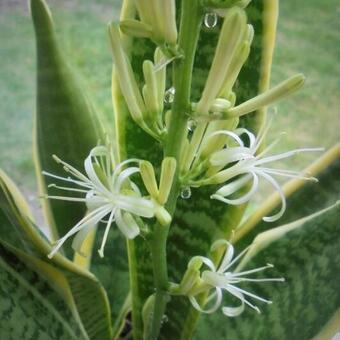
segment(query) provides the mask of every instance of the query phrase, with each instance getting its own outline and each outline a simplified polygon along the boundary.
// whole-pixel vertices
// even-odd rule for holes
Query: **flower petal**
[[[132,239],[139,235],[140,231],[139,227],[131,214],[127,213],[122,213],[122,211],[121,210],[117,210],[116,215],[116,222],[117,226],[120,230],[128,239]]]
[[[114,199],[114,204],[120,209],[124,210],[142,217],[150,218],[154,216],[155,208],[154,204],[149,200],[145,198],[136,197],[124,195],[117,195]]]

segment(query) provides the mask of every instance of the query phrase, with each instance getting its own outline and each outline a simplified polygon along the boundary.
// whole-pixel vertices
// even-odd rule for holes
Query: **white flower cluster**
[[[244,128],[238,128],[233,131],[225,130],[217,130],[204,137],[204,141],[195,156],[193,162],[183,175],[182,181],[183,185],[197,187],[205,185],[209,185],[224,184],[210,198],[232,205],[238,205],[248,202],[258,191],[260,178],[270,183],[280,196],[282,204],[279,212],[269,217],[264,217],[265,221],[270,222],[275,221],[282,216],[286,208],[286,199],[279,183],[273,176],[281,176],[291,178],[297,178],[305,180],[317,181],[317,179],[297,171],[267,167],[267,164],[290,157],[302,152],[322,151],[322,148],[305,148],[292,150],[282,153],[268,156],[268,152],[277,144],[279,138],[262,150],[260,148],[267,132],[269,128],[264,129],[257,139],[253,133]],[[212,150],[211,154],[207,154],[204,149],[208,146]],[[215,137],[215,148],[208,144]],[[248,145],[240,138],[245,135],[248,140]],[[236,193],[240,193],[237,198],[234,197]]]
[[[260,309],[247,298],[251,298],[269,304],[273,302],[238,287],[237,283],[248,282],[283,282],[285,278],[249,278],[248,275],[274,267],[270,263],[265,266],[240,272],[237,268],[233,270],[231,268],[245,255],[249,248],[244,249],[238,256],[234,257],[234,248],[231,243],[225,240],[218,240],[211,246],[211,251],[213,252],[224,248],[224,254],[217,268],[208,257],[198,256],[194,257],[188,264],[188,268],[180,284],[179,285],[173,284],[171,288],[171,293],[175,295],[187,295],[194,308],[201,312],[210,314],[214,312],[221,306],[223,297],[223,291],[227,292],[239,299],[242,303],[238,306],[225,306],[221,308],[224,315],[231,317],[236,317],[242,313],[247,305],[260,313]],[[214,290],[208,297],[204,303],[210,306],[206,308],[199,303],[196,297],[203,293],[210,292],[212,288]],[[208,269],[201,272],[201,268],[204,264]]]
[[[44,175],[69,183],[68,187],[51,184],[50,187],[78,194],[74,197],[66,196],[45,196],[48,198],[76,202],[84,202],[89,212],[61,238],[57,242],[49,257],[53,257],[67,239],[76,234],[72,245],[75,250],[80,252],[81,246],[89,232],[96,227],[107,215],[106,228],[99,253],[102,257],[110,226],[114,222],[120,230],[129,240],[140,234],[139,217],[148,218],[156,217],[161,224],[166,225],[171,222],[171,217],[163,206],[167,200],[172,183],[176,162],[170,158],[165,159],[162,165],[161,184],[156,197],[154,191],[150,191],[153,197],[143,197],[141,192],[137,185],[131,180],[131,176],[142,173],[142,179],[146,178],[145,170],[141,170],[139,159],[130,159],[115,165],[112,154],[107,146],[98,146],[91,150],[84,163],[85,175],[67,163],[54,156],[55,160],[64,166],[64,170],[72,176],[62,177],[43,171]],[[145,180],[147,190],[150,187],[148,176]]]

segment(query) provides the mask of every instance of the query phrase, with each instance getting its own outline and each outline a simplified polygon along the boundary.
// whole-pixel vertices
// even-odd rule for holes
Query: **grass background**
[[[340,53],[340,5],[338,0],[281,0],[280,5],[280,16],[277,43],[272,73],[272,85],[295,73],[302,72],[307,76],[307,84],[299,93],[277,105],[278,112],[269,135],[274,138],[280,131],[286,131],[287,135],[282,141],[280,149],[313,146],[329,147],[339,139]],[[29,197],[32,202],[36,204],[34,171],[31,158],[32,150],[32,116],[35,109],[35,51],[33,30],[25,0],[0,0],[0,167],[9,173]],[[106,34],[106,23],[118,14],[121,1],[113,0],[47,0],[51,7],[62,44],[71,62],[78,70],[86,88],[93,96],[96,105],[104,110],[106,114],[111,114],[110,82],[111,72],[111,61]],[[287,165],[302,168],[316,157],[309,154],[288,161]]]

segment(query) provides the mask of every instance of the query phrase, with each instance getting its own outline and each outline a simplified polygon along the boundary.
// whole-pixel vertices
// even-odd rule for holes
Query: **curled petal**
[[[265,179],[275,188],[279,195],[281,199],[281,208],[279,212],[271,216],[269,216],[263,217],[263,220],[267,222],[273,222],[279,219],[284,213],[286,209],[286,199],[283,191],[279,184],[270,176],[264,172],[262,171],[258,171],[257,173]]]
[[[85,160],[84,165],[86,173],[90,180],[94,185],[95,188],[99,191],[103,193],[103,194],[110,195],[110,191],[108,189],[102,182],[99,178],[96,171],[94,167],[94,163],[95,164],[92,159],[92,154],[90,153],[88,157]]]
[[[202,313],[210,314],[214,312],[218,309],[221,304],[222,300],[222,290],[219,288],[217,286],[215,292],[210,295],[207,300],[207,302],[209,302],[214,298],[215,298],[215,302],[212,307],[211,307],[207,309],[203,309],[197,301],[195,297],[193,296],[189,296],[189,299],[194,308]]]
[[[260,313],[260,309],[255,305],[251,303],[245,298],[243,293],[241,292],[244,292],[249,293],[243,290],[241,291],[236,287],[232,285],[228,285],[228,286],[224,288],[230,293],[236,297],[240,299],[243,305],[246,304],[255,310],[259,313]]]
[[[227,306],[222,307],[222,310],[223,314],[229,317],[236,317],[238,316],[244,311],[245,307],[244,298],[243,294],[237,291],[232,290],[232,292],[230,291],[232,294],[233,295],[241,300],[241,305],[235,307]]]
[[[204,264],[208,266],[208,268],[212,270],[212,271],[216,271],[216,268],[214,264],[209,258],[201,256],[196,256],[196,258],[201,260]]]
[[[120,192],[125,181],[131,176],[136,173],[139,173],[140,171],[141,170],[137,167],[129,167],[121,172],[115,182],[113,190],[114,190],[114,192],[118,193]]]
[[[246,134],[248,136],[250,144],[249,147],[252,150],[254,150],[256,146],[256,139],[255,135],[248,130],[244,128],[239,128],[235,130],[235,133],[239,136],[243,135],[241,134]]]
[[[250,173],[253,177],[253,182],[252,186],[248,192],[242,196],[236,199],[228,199],[222,196],[228,196],[234,193],[242,187],[249,181],[251,176],[247,175],[235,181],[228,184],[217,191],[216,194],[212,195],[211,198],[214,199],[219,200],[225,203],[233,205],[239,205],[245,203],[251,199],[251,198],[256,192],[258,188],[258,181],[259,183],[258,176],[254,173]]]
[[[231,131],[225,130],[217,130],[209,135],[208,138],[209,139],[215,136],[219,135],[223,135],[228,136],[232,138],[237,142],[239,146],[243,147],[244,145],[243,141],[241,139],[238,135],[238,134]]]

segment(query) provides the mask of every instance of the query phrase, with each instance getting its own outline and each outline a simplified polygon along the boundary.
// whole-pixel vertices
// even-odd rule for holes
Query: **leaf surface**
[[[81,333],[78,325],[65,302],[62,298],[48,283],[44,278],[29,267],[15,255],[15,253],[10,251],[10,247],[0,244],[0,321],[1,337],[4,339],[36,339],[41,338],[56,339],[86,339]]]
[[[0,241],[5,242],[11,246],[19,248],[21,252],[23,248],[27,254],[25,259],[36,271],[41,272],[46,280],[55,281],[57,288],[62,292],[66,302],[73,310],[74,315],[79,315],[80,327],[84,327],[90,339],[96,339],[101,340],[110,339],[112,335],[112,331],[110,310],[106,292],[96,277],[86,270],[84,270],[60,254],[56,254],[51,260],[47,260],[47,255],[52,250],[52,246],[30,219],[17,203],[23,201],[24,199],[12,181],[2,173],[0,177]]]
[[[70,175],[64,171],[62,166],[53,160],[52,154],[57,156],[77,169],[83,172],[83,163],[89,152],[99,141],[103,142],[103,134],[98,113],[94,110],[89,98],[82,88],[74,71],[70,66],[68,61],[58,43],[50,11],[44,0],[31,0],[30,4],[36,39],[37,55],[37,97],[34,134],[34,142],[35,164],[40,193],[53,195],[70,196],[67,192],[48,187],[51,183],[56,183],[55,179],[41,175],[42,170],[66,177]],[[83,204],[54,200],[44,202],[45,213],[54,241],[63,235],[85,214],[85,208]],[[68,241],[63,248],[69,258],[73,257],[73,251]],[[66,183],[57,183],[62,186]]]

